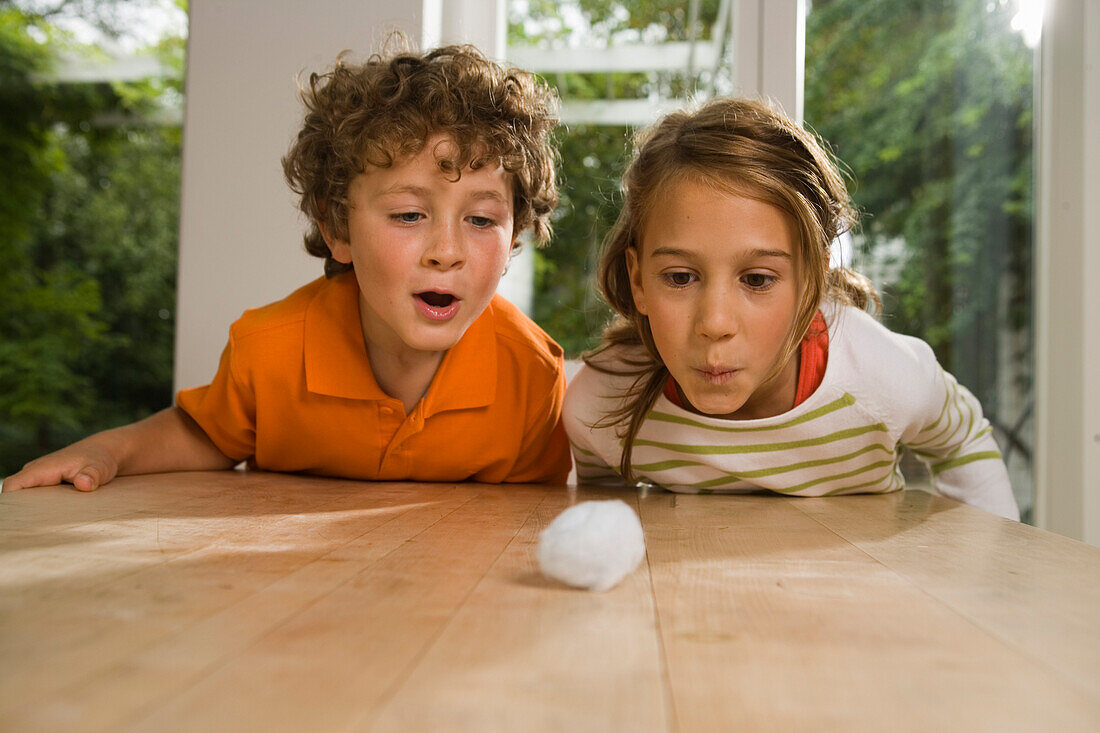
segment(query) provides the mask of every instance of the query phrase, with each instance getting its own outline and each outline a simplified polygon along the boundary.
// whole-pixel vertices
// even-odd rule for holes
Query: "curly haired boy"
[[[551,134],[556,122],[554,93],[529,73],[500,67],[469,46],[448,46],[420,54],[406,51],[372,57],[361,65],[338,64],[324,75],[312,74],[301,94],[307,108],[302,127],[283,163],[286,177],[311,223],[304,242],[309,253],[325,259],[325,275],[275,303],[248,311],[232,325],[218,371],[209,385],[179,392],[176,405],[139,422],[99,433],[30,463],[3,483],[4,491],[67,482],[88,492],[120,475],[179,470],[225,469],[246,460],[252,468],[376,480],[535,482],[565,480],[571,464],[560,416],[565,384],[561,349],[520,311],[494,292],[523,231],[529,228],[540,243],[549,237],[549,216],[558,201]]]

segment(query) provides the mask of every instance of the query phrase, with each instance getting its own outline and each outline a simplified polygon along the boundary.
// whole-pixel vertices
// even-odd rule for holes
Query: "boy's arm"
[[[170,471],[227,469],[238,463],[223,454],[188,414],[177,407],[171,407],[138,422],[92,435],[67,447],[27,463],[22,470],[4,480],[2,488],[4,492],[35,487],[71,483],[80,491],[91,491],[108,482],[116,476]]]
[[[564,483],[570,474],[571,465],[568,445],[561,419],[561,409],[566,387],[563,368],[560,361],[556,379],[541,405],[530,411],[519,455],[510,472],[502,481],[510,483]]]

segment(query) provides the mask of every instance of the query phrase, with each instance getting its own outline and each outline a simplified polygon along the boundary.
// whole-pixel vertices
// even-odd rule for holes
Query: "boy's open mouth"
[[[445,308],[453,303],[456,299],[454,295],[430,291],[416,293],[416,296],[434,308]]]

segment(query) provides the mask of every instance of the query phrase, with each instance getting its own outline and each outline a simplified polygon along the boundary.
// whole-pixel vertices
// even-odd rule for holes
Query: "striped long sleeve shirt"
[[[785,414],[755,420],[732,420],[703,415],[678,407],[661,395],[640,428],[633,449],[632,466],[635,477],[677,492],[708,493],[768,490],[786,495],[824,496],[854,493],[885,493],[905,487],[899,464],[903,445],[928,464],[934,488],[946,496],[1013,520],[1020,518],[1005,466],[977,399],[938,364],[930,347],[919,339],[891,332],[867,314],[850,306],[823,307],[829,329],[829,358],[822,383],[808,399]],[[580,482],[617,481],[622,449],[619,426],[599,427],[599,421],[619,406],[634,377],[610,375],[586,365],[572,380],[565,399],[564,416]],[[614,369],[626,354],[609,351],[600,356]]]

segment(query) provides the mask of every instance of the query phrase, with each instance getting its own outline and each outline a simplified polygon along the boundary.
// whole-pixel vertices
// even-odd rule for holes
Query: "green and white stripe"
[[[888,490],[899,487],[896,468],[897,455],[884,422],[870,420],[856,408],[856,398],[848,392],[822,406],[771,425],[742,426],[702,416],[690,417],[663,410],[660,404],[652,411],[634,443],[633,468],[638,477],[679,491],[740,492],[765,488],[782,494],[821,495],[855,490],[862,491]]]
[[[929,347],[915,339],[893,334],[862,312],[847,308],[825,310],[831,331],[828,369],[820,387],[806,402],[785,414],[759,420],[735,421],[701,415],[679,408],[661,396],[639,430],[631,457],[635,476],[678,492],[717,493],[769,490],[785,495],[814,496],[895,491],[905,486],[898,465],[903,445],[929,464],[934,485],[944,493],[1009,517],[1017,512],[1001,456],[977,400],[937,364]],[[571,382],[565,405],[565,422],[573,447],[580,481],[617,481],[622,447],[615,428],[590,428],[617,406],[630,381],[585,367]]]

